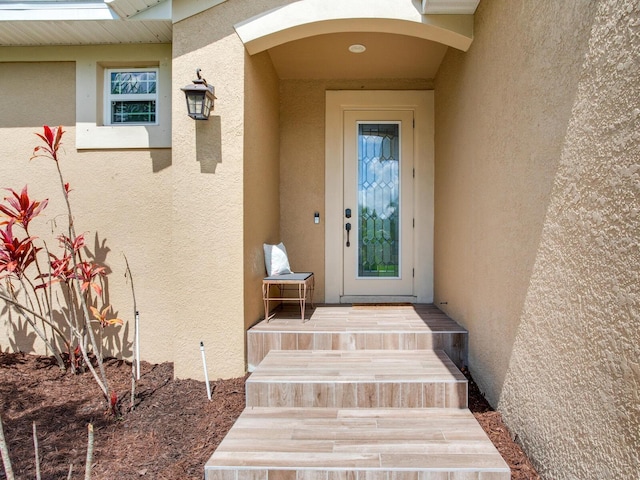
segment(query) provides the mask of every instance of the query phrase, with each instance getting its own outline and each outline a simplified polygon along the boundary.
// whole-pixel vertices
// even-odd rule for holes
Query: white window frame
[[[106,68],[104,80],[104,125],[117,127],[122,126],[130,126],[141,125],[146,126],[159,125],[160,105],[159,106],[160,76],[159,68],[155,67],[147,67],[145,68]],[[155,73],[156,81],[156,92],[152,94],[111,94],[111,74],[121,72],[151,72]],[[112,101],[133,101],[155,101],[155,122],[112,122]]]

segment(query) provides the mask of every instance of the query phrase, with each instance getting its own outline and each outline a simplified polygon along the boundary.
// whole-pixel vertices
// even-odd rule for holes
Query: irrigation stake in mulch
[[[200,348],[202,357],[204,372],[205,379],[207,391],[207,393],[209,401],[211,401],[212,397],[207,368],[206,359],[203,341],[201,341],[200,344]]]
[[[137,380],[140,380],[140,350],[139,327],[139,313],[136,309],[135,316],[135,346],[136,368],[136,374]]]

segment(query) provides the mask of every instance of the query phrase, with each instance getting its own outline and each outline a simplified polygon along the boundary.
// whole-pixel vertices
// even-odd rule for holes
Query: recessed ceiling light
[[[366,47],[364,45],[360,44],[354,44],[349,46],[349,51],[353,53],[363,53],[366,49]]]

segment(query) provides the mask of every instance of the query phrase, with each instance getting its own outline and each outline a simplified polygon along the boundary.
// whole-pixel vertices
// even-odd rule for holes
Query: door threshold
[[[410,305],[417,303],[417,296],[360,296],[346,295],[340,297],[340,303],[344,304],[363,305],[395,306]]]

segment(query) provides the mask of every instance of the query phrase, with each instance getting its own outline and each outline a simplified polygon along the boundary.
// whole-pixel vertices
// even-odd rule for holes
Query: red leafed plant
[[[77,269],[76,278],[81,281],[81,291],[86,292],[91,287],[97,295],[102,295],[102,289],[100,285],[94,281],[97,277],[106,276],[105,268],[94,263],[85,261],[78,264]]]
[[[0,230],[0,237],[2,241],[0,248],[0,275],[13,275],[20,279],[24,276],[26,269],[35,261],[36,253],[40,250],[34,246],[33,237],[26,237],[22,239],[17,238],[13,233],[14,219],[7,222],[5,228]]]
[[[29,233],[29,225],[48,206],[48,200],[35,200],[30,197],[26,186],[19,192],[12,189],[6,189],[9,193],[0,204],[0,296],[10,308],[27,321],[53,354],[63,370],[67,365],[74,371],[85,368],[89,369],[102,391],[111,412],[115,412],[113,399],[117,399],[117,393],[110,391],[102,359],[101,333],[103,329],[120,326],[125,322],[111,314],[112,306],[107,304],[101,282],[106,275],[106,267],[83,257],[83,252],[88,252],[84,233],[76,234],[69,196],[71,190],[69,183],[65,182],[61,171],[59,153],[64,132],[61,127],[53,128],[44,125],[42,134],[36,134],[44,143],[35,147],[32,158],[46,158],[54,161],[60,182],[62,194],[67,208],[68,224],[67,231],[58,237],[62,251],[60,257],[48,251],[44,242],[36,246],[38,239]],[[64,360],[58,345],[63,345],[68,355],[68,364]],[[98,310],[98,305],[103,305],[102,310]]]
[[[61,127],[59,127],[52,129],[48,126],[44,124],[43,129],[43,134],[36,133],[36,135],[44,141],[45,145],[35,146],[32,159],[38,157],[44,157],[53,159],[58,164],[58,151],[61,145],[62,136],[64,132]],[[62,181],[63,186],[66,184]]]
[[[27,190],[27,186],[19,193],[9,188],[5,189],[12,193],[13,197],[5,197],[5,201],[7,205],[0,204],[0,212],[4,213],[10,220],[0,221],[0,224],[7,223],[12,220],[21,225],[28,233],[28,225],[32,219],[39,215],[48,203],[48,199],[41,201],[32,201],[29,196]]]

